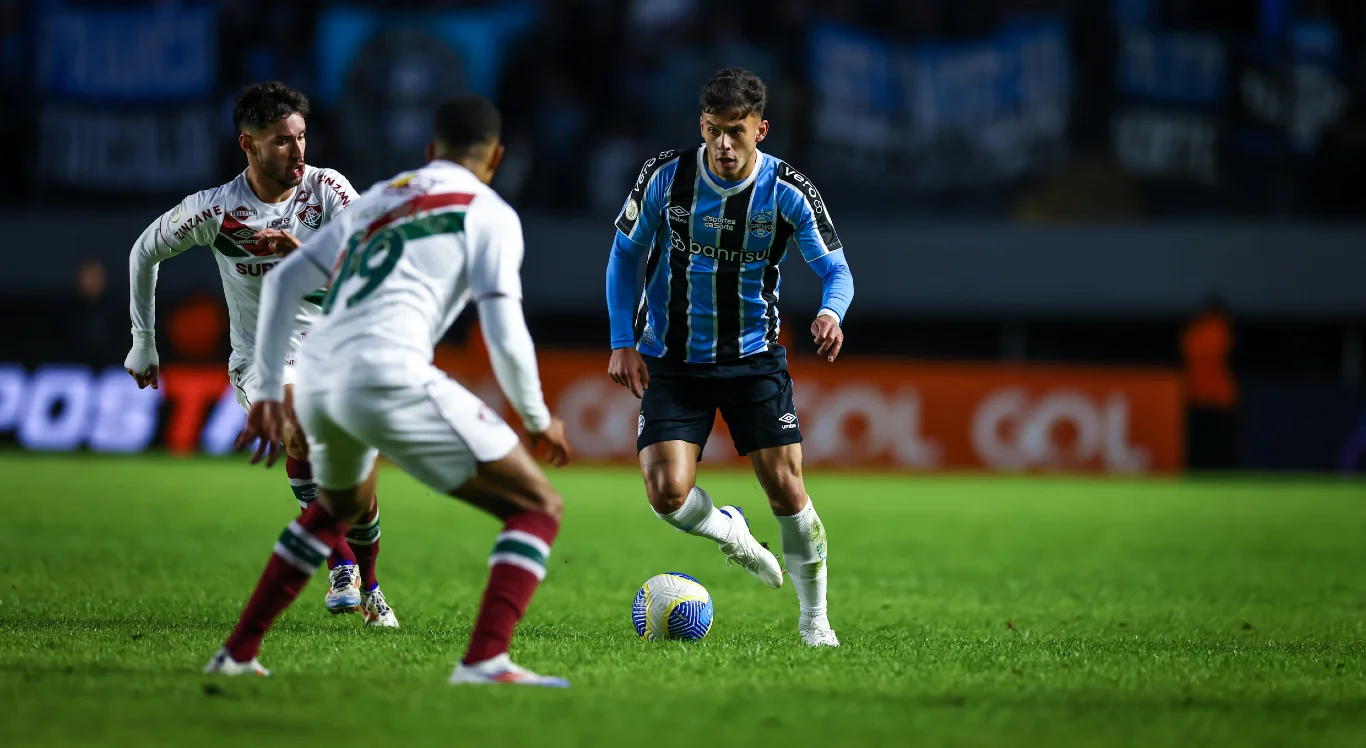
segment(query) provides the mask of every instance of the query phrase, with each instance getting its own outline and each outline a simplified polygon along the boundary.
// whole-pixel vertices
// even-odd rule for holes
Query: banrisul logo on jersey
[[[760,251],[746,251],[742,249],[729,249],[708,245],[701,244],[695,240],[685,239],[678,231],[670,231],[670,243],[672,251],[700,256],[716,260],[720,262],[741,263],[755,262],[767,260],[770,254],[770,248],[766,248]]]
[[[310,203],[302,208],[297,214],[300,223],[312,230],[316,231],[320,228],[323,217],[322,206],[318,203]]]

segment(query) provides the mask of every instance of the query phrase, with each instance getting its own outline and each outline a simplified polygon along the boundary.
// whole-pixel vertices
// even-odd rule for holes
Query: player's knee
[[[549,515],[558,523],[562,520],[564,505],[563,499],[558,492],[553,489],[548,488],[538,492],[535,498],[536,504],[536,511]]]
[[[686,481],[680,476],[664,472],[646,473],[645,479],[647,496],[652,507],[657,512],[663,514],[669,514],[681,508],[693,487],[690,482]]]

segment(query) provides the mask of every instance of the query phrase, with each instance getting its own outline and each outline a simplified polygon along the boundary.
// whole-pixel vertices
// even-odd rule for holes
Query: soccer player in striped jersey
[[[348,208],[355,191],[339,172],[305,164],[307,98],[279,82],[251,85],[240,94],[232,111],[239,142],[249,166],[228,184],[195,193],[147,227],[130,252],[131,309],[133,344],[124,365],[140,387],[158,387],[159,359],[155,344],[155,289],[159,263],[197,246],[208,246],[218,266],[229,310],[231,347],[228,375],[241,408],[250,409],[249,394],[261,373],[253,365],[258,307],[263,279],[289,247],[261,237],[264,230],[289,230],[297,237],[308,238]],[[377,503],[330,556],[329,588],[323,603],[331,613],[361,612],[367,626],[398,627],[398,622],[376,579],[380,529]],[[293,494],[303,510],[318,494],[303,436],[286,429],[287,473]],[[291,341],[289,361],[283,362],[289,400],[294,379],[294,354],[302,340],[301,334]],[[317,313],[320,292],[298,312],[298,326],[304,328]]]
[[[252,461],[267,453],[274,462],[279,424],[284,420],[282,371],[294,313],[303,295],[331,279],[321,315],[301,350],[295,408],[308,441],[320,488],[320,498],[284,531],[237,626],[205,670],[225,674],[267,674],[255,659],[265,633],[372,500],[378,451],[436,492],[456,497],[498,518],[504,524],[488,559],[489,579],[466,653],[449,682],[567,687],[563,679],[538,675],[510,662],[508,650],[514,629],[544,576],[564,503],[514,432],[498,415],[432,364],[434,347],[468,302],[475,302],[496,378],[536,444],[548,444],[551,464],[564,465],[570,457],[562,423],[551,415],[543,399],[534,350],[521,308],[522,231],[517,213],[487,186],[502,158],[499,114],[490,102],[467,95],[439,106],[427,165],[371,187],[353,207],[280,264],[263,285],[256,360],[262,374],[239,448],[258,435],[263,441]]]
[[[659,517],[682,531],[714,540],[726,556],[773,588],[782,586],[782,570],[773,554],[755,540],[739,507],[714,505],[709,494],[696,485],[696,467],[719,409],[740,454],[748,456],[779,524],[784,557],[799,598],[799,634],[809,646],[839,646],[826,614],[826,531],[803,484],[800,433],[784,347],[778,344],[780,265],[792,246],[823,280],[823,300],[810,328],[820,355],[833,363],[843,344],[842,322],[853,296],[853,281],[828,209],[815,186],[786,162],[757,150],[770,128],[763,116],[767,93],[762,81],[747,70],[730,68],[719,71],[702,91],[700,125],[703,145],[662,153],[646,161],[620,213],[607,271],[607,299],[611,329],[610,377],[642,399],[637,447],[649,502]],[[644,290],[637,292],[637,274],[644,258]]]

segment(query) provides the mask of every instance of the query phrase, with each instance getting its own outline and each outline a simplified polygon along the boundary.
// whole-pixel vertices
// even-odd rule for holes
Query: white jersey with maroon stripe
[[[352,186],[339,172],[306,165],[303,180],[290,197],[280,203],[265,203],[259,200],[250,186],[245,171],[229,183],[191,195],[145,230],[133,252],[133,330],[153,330],[154,308],[155,264],[197,246],[209,246],[217,263],[229,311],[231,348],[229,370],[234,371],[253,362],[262,277],[280,260],[251,237],[258,231],[269,228],[285,230],[306,242],[348,207],[355,198]],[[306,328],[316,316],[321,291],[301,307],[296,317],[297,330]],[[289,359],[292,364],[299,342],[297,338],[291,346]]]
[[[465,167],[439,160],[371,187],[355,204],[299,250],[307,260],[332,275],[319,318],[311,328],[301,354],[299,384],[313,390],[326,389],[359,353],[376,354],[384,351],[421,356],[431,362],[435,346],[467,303],[493,297],[521,298],[520,266],[524,250],[520,223],[516,211]]]

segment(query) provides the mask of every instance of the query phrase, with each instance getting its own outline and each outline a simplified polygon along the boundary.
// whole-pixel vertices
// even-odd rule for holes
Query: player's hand
[[[236,439],[235,450],[241,452],[254,440],[260,439],[259,444],[249,460],[250,464],[258,464],[266,456],[266,466],[271,467],[277,460],[282,450],[281,429],[283,421],[282,404],[276,401],[263,400],[253,403],[248,415],[245,427]]]
[[[146,370],[141,373],[132,369],[125,369],[135,380],[139,389],[145,389],[148,385],[155,389],[159,389],[159,366],[155,365],[151,365]]]
[[[837,319],[827,314],[818,315],[811,328],[818,354],[826,357],[829,362],[834,362],[842,347],[844,336]]]
[[[573,455],[572,450],[566,436],[564,423],[557,417],[552,417],[550,426],[543,432],[530,434],[530,439],[533,449],[540,449],[543,444],[548,446],[547,462],[557,468],[563,467],[569,463]]]
[[[643,398],[643,392],[648,385],[649,377],[647,368],[641,356],[634,348],[624,347],[612,350],[608,371],[609,375],[614,382],[629,389],[639,399]]]
[[[155,347],[154,334],[149,331],[135,331],[133,345],[125,360],[125,369],[136,381],[140,390],[150,386],[154,389],[159,389],[159,358]]]
[[[288,232],[276,229],[265,229],[257,232],[253,237],[254,240],[265,245],[267,249],[279,257],[285,257],[303,244],[299,239]]]

